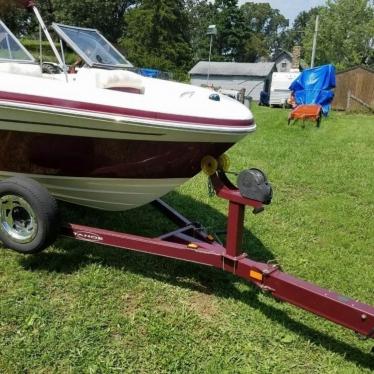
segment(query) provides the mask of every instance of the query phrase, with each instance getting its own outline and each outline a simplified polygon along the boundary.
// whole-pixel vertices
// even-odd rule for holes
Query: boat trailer
[[[217,168],[218,163],[213,157],[205,161],[203,169],[209,176],[210,191],[228,202],[228,211],[226,237],[226,244],[224,245],[199,224],[190,221],[160,199],[152,203],[169,219],[175,223],[178,229],[154,238],[139,236],[75,224],[60,224],[56,201],[43,186],[31,179],[19,176],[0,182],[0,238],[4,246],[25,254],[38,253],[54,243],[59,234],[77,240],[117,248],[130,250],[190,262],[217,268],[242,278],[256,286],[262,291],[278,299],[292,304],[352,330],[364,338],[374,338],[374,307],[353,300],[294,277],[283,272],[278,265],[254,261],[242,249],[245,209],[250,206],[255,214],[261,213],[272,198],[272,189],[264,174],[258,169],[243,170],[239,175],[237,188],[227,177],[224,167]]]
[[[281,271],[278,265],[258,262],[251,259],[241,249],[243,235],[245,207],[253,207],[253,213],[258,214],[264,210],[264,203],[243,197],[239,190],[229,181],[224,172],[219,171],[210,176],[210,181],[217,196],[229,202],[228,212],[226,246],[222,245],[215,237],[207,232],[201,225],[192,222],[176,211],[163,201],[158,200],[153,203],[164,215],[178,226],[177,230],[164,234],[156,238],[149,238],[94,228],[80,225],[70,224],[62,226],[62,235],[73,239],[100,244],[106,246],[136,251],[179,260],[186,261],[217,268],[242,278],[279,300],[285,301],[352,330],[365,338],[374,338],[374,307],[353,300],[294,277]]]

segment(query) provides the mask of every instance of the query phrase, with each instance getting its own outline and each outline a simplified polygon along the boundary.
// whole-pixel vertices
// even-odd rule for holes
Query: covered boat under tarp
[[[334,96],[333,90],[336,86],[336,79],[335,68],[332,64],[322,66],[305,70],[294,80],[289,88],[294,94],[297,105],[313,104],[317,104],[321,105],[323,114],[327,116],[331,108],[331,104],[333,100]]]

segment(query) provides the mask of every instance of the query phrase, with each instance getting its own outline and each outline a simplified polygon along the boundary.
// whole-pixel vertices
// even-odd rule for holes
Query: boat
[[[52,24],[61,42],[61,52],[57,49],[33,1],[23,1],[24,5],[34,12],[57,58],[59,69],[53,74],[43,73],[42,67],[7,27],[4,22],[0,21],[0,180],[19,175],[28,177],[42,184],[56,199],[79,205],[110,211],[123,211],[144,205],[164,195],[185,182],[200,172],[202,159],[208,155],[216,159],[244,137],[255,131],[256,125],[251,111],[235,100],[208,89],[170,81],[144,77],[132,71],[133,65],[97,30],[58,24]],[[78,56],[77,63],[67,68],[64,58],[64,46],[72,49]]]

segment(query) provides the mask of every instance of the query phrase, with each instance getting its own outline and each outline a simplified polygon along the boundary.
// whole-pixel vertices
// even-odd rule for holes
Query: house
[[[201,86],[212,85],[216,88],[221,88],[225,90],[236,90],[238,91],[244,88],[246,89],[245,95],[253,97],[253,100],[259,101],[261,91],[269,92],[271,83],[272,74],[276,69],[274,62],[248,63],[222,62],[214,62],[200,61],[191,69],[189,73],[192,85]]]
[[[359,65],[337,73],[336,78],[335,98],[332,104],[333,109],[338,110],[357,111],[361,111],[374,110],[374,70],[366,66]]]
[[[275,63],[277,72],[290,72],[293,67],[293,57],[292,53],[289,52],[284,50],[281,50],[278,54],[277,53],[273,59],[274,64]]]

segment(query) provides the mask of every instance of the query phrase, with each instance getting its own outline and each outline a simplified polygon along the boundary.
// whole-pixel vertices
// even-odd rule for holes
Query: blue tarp
[[[154,78],[158,78],[160,76],[161,72],[159,70],[147,68],[141,68],[140,67],[139,72],[142,76]]]
[[[332,91],[336,86],[336,82],[335,67],[332,65],[326,65],[318,67],[304,70],[292,83],[289,89],[295,94],[296,104],[300,105],[303,104],[320,104],[324,115],[327,116],[331,108],[331,104],[334,97],[334,92]]]

